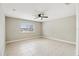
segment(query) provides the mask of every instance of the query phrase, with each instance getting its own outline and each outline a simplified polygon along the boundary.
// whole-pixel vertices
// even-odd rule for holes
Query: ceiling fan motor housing
[[[38,13],[38,17],[41,17],[43,15],[39,14]]]

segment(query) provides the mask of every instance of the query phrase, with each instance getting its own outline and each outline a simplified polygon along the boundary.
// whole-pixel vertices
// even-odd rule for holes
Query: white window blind
[[[33,24],[29,23],[21,23],[20,28],[22,31],[33,31],[34,29],[33,28]]]

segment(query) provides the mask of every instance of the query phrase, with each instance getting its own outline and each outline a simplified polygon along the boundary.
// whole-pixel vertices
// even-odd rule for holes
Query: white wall
[[[5,43],[5,20],[4,16],[1,5],[0,3],[0,56],[4,55]]]
[[[78,55],[79,57],[79,3],[77,4],[76,5],[76,30],[77,28],[76,35],[77,33],[76,38],[77,38],[76,41],[76,55]]]
[[[41,36],[42,30],[42,23],[33,21],[30,21],[22,19],[15,18],[9,17],[7,17],[5,18],[6,22],[6,40],[9,42],[16,40],[25,39],[32,38],[36,38]],[[34,31],[33,32],[29,32],[23,33],[21,32],[20,27],[21,23],[30,23],[34,25]]]
[[[75,16],[70,16],[68,17],[67,17],[59,19],[53,20],[46,22],[43,23],[43,33],[44,37],[46,37],[50,39],[51,37],[51,39],[56,38],[60,40],[60,39],[66,41],[71,42],[75,42],[76,40],[76,20]]]

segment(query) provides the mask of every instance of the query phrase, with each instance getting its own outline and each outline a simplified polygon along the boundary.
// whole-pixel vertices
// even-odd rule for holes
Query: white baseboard
[[[58,41],[70,44],[76,45],[76,43],[74,42],[72,42],[60,39],[52,37],[43,37],[45,38]]]
[[[76,43],[74,42],[72,42],[60,39],[52,37],[48,37],[40,36],[39,37],[35,37],[27,38],[16,40],[6,41],[6,43],[10,43],[18,41],[26,40],[31,39],[43,38],[45,38],[58,41],[70,44],[76,45]]]
[[[41,36],[38,37],[37,37],[25,38],[16,40],[6,41],[7,44],[10,43],[18,41],[26,40],[31,39],[41,38]]]

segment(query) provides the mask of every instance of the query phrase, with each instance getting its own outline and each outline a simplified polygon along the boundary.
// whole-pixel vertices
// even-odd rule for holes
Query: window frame
[[[35,32],[35,25],[32,23],[21,23],[20,26],[20,31],[23,33],[30,33]],[[22,26],[25,26],[25,29],[28,27],[30,27],[32,24],[32,30],[27,30],[23,30]]]

